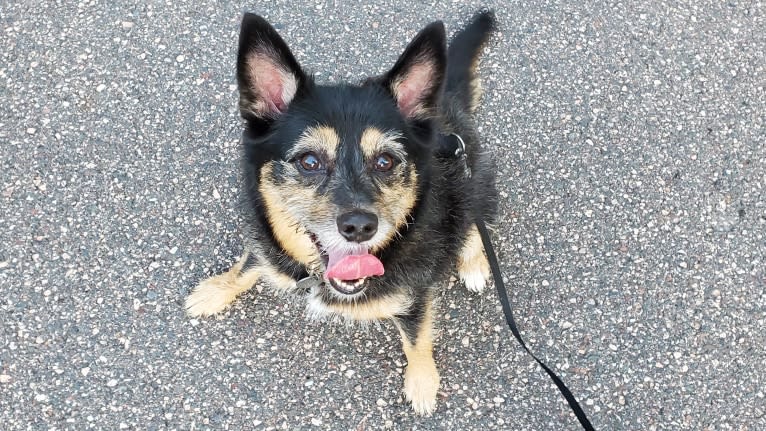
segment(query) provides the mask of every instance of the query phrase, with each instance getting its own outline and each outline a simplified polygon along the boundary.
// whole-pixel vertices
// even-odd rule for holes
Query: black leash
[[[475,223],[479,232],[490,266],[499,298],[503,309],[507,325],[519,343],[547,373],[554,382],[576,416],[585,431],[593,431],[594,429],[579,403],[565,384],[549,367],[534,355],[522,338],[514,319],[511,306],[503,280],[499,264],[491,242],[490,236],[485,225],[482,220],[476,220]],[[471,176],[471,171],[468,165],[465,142],[459,135],[453,133],[441,137],[437,155],[444,158],[459,159],[463,164],[466,179]]]
[[[489,263],[493,276],[498,295],[501,303],[507,324],[513,334],[520,344],[547,373],[554,382],[576,416],[583,428],[589,431],[593,431],[594,429],[583,410],[576,399],[568,388],[564,383],[548,366],[535,356],[525,343],[521,336],[513,316],[512,309],[502,277],[498,261],[491,243],[489,234],[485,225],[482,220],[477,220],[476,223]]]

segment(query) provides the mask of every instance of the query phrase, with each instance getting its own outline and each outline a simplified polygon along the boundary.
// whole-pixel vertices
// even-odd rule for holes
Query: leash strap
[[[524,342],[519,331],[513,316],[512,309],[502,277],[498,261],[491,243],[490,236],[485,225],[482,220],[477,220],[476,224],[490,265],[498,295],[501,303],[507,324],[514,336],[526,351],[547,373],[554,382],[576,416],[585,431],[593,431],[594,429],[583,410],[576,399],[568,388],[564,383],[550,368],[534,355]]]

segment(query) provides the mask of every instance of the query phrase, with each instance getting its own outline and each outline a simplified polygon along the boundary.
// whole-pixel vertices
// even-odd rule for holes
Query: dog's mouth
[[[382,263],[378,258],[371,254],[366,246],[362,246],[340,249],[325,248],[319,241],[317,236],[312,233],[311,238],[319,252],[325,267],[324,280],[338,292],[345,295],[354,295],[364,290],[369,277],[384,275],[384,268]]]

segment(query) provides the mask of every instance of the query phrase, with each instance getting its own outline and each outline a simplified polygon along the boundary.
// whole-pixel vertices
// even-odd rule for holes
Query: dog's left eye
[[[394,158],[390,154],[384,153],[377,156],[374,161],[374,170],[381,172],[385,172],[390,171],[393,167],[395,163]]]

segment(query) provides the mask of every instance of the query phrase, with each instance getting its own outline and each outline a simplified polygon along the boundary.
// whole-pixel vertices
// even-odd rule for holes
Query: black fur
[[[437,22],[426,27],[413,41],[388,73],[359,85],[318,85],[304,72],[276,31],[262,18],[247,13],[243,19],[237,73],[243,107],[258,97],[246,69],[248,56],[255,52],[269,56],[298,80],[295,96],[281,115],[258,116],[246,109],[241,112],[247,124],[242,138],[244,183],[243,196],[248,243],[263,251],[264,258],[296,280],[307,274],[308,270],[285,252],[276,239],[267,221],[264,201],[259,191],[259,177],[263,164],[271,160],[286,160],[291,146],[306,128],[315,124],[331,124],[345,142],[357,142],[365,128],[375,125],[379,130],[401,130],[408,160],[415,165],[418,175],[417,202],[408,218],[409,222],[378,256],[386,268],[386,275],[370,279],[366,291],[367,300],[401,290],[415,297],[409,313],[399,317],[401,325],[413,343],[431,289],[444,282],[453,269],[469,228],[478,217],[489,223],[494,219],[496,210],[494,167],[482,152],[468,108],[470,101],[470,82],[473,78],[472,64],[494,25],[491,12],[478,15],[466,29],[456,35],[447,51],[443,24]],[[340,206],[352,206],[359,201],[372,202],[375,192],[375,182],[363,180],[350,168],[361,158],[358,149],[348,146],[338,153],[338,169],[332,173],[342,180],[344,187],[333,191],[333,202]],[[399,111],[392,87],[413,65],[425,61],[433,68],[432,87],[419,101],[425,109],[409,119]],[[453,132],[459,134],[466,143],[472,177],[465,179],[463,167],[455,160],[434,155],[441,135]],[[341,301],[329,291],[323,291],[322,300],[329,304]],[[276,169],[272,174],[278,183],[281,173]],[[317,185],[321,192],[327,184],[321,182]]]
[[[472,92],[470,84],[474,80],[473,67],[479,54],[479,49],[486,43],[494,29],[495,21],[493,11],[483,11],[476,14],[469,25],[465,29],[454,36],[450,43],[448,53],[449,59],[446,80],[447,91],[455,96],[455,100],[459,102],[463,110],[468,110],[471,104]]]

